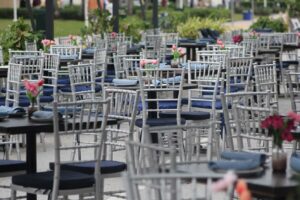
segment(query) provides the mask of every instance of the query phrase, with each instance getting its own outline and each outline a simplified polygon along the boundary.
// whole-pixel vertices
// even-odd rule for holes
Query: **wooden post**
[[[46,0],[46,23],[45,21],[46,25],[46,32],[45,34],[47,39],[53,39],[54,37],[54,4],[53,0]]]
[[[153,6],[152,4],[153,9],[153,13],[152,20],[153,26],[154,28],[158,28],[158,0],[153,0]]]
[[[119,0],[113,0],[113,16],[114,20],[113,27],[113,31],[118,33],[119,31]]]

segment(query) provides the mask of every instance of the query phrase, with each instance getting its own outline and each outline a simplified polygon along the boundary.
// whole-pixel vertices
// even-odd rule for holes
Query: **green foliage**
[[[13,8],[0,8],[0,18],[7,19],[12,19],[13,17]],[[18,17],[28,18],[29,16],[28,12],[26,8],[18,8],[17,11]]]
[[[9,49],[20,50],[24,50],[25,48],[25,41],[34,41],[32,40],[40,41],[42,34],[39,32],[33,32],[30,25],[27,23],[21,18],[20,18],[15,22],[14,22],[5,29],[0,34],[0,46],[2,46],[4,54],[4,62],[8,62],[9,57],[8,52]]]
[[[215,19],[229,19],[230,17],[230,12],[228,9],[220,8],[185,8],[184,10],[184,14],[187,18],[192,17],[210,18]]]
[[[253,29],[265,28],[269,28],[276,32],[286,32],[288,30],[288,26],[284,22],[282,19],[271,19],[267,17],[261,17],[253,24],[252,24],[250,28]]]
[[[124,32],[126,34],[124,35],[132,36],[133,38],[133,42],[137,42],[140,41],[141,37],[141,32],[146,29],[150,27],[150,24],[147,23],[139,17],[135,16],[127,16],[126,18],[120,19],[120,32]]]
[[[206,18],[202,19],[198,17],[191,17],[184,23],[182,23],[177,26],[177,30],[179,33],[180,37],[195,39],[199,37],[199,29],[205,29],[210,28],[208,29],[219,31],[217,32],[222,33],[225,31],[225,27],[223,26],[224,20],[221,19],[217,20]]]
[[[289,11],[288,9],[290,17],[300,17],[300,1],[298,0],[286,0],[287,5],[289,6]]]
[[[59,14],[60,12],[59,18],[66,20],[70,19],[83,20],[84,18],[83,12],[82,11],[81,6],[74,5],[70,6],[70,5],[59,9]]]
[[[86,35],[99,34],[103,35],[106,32],[112,32],[113,26],[113,19],[108,11],[101,11],[98,9],[94,9],[89,15],[89,26],[81,29],[81,35],[84,39]]]

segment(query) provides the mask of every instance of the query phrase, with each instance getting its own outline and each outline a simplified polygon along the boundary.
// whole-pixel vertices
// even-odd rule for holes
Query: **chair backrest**
[[[207,62],[220,62],[222,66],[223,69],[225,69],[227,64],[228,64],[229,52],[229,50],[204,50],[200,51],[196,51],[196,61]]]
[[[226,81],[226,92],[227,92],[247,91],[251,90],[250,86],[250,82],[253,71],[252,66],[253,68],[253,58],[251,57],[241,57],[239,58],[229,58],[228,64],[226,68],[226,74],[225,72],[226,78],[223,79]]]
[[[118,43],[123,42],[125,37],[125,34],[123,33],[110,33],[112,34],[107,33],[106,35],[105,33],[104,39],[106,40],[107,44],[107,52],[110,53],[115,53],[117,51]]]
[[[31,42],[27,41],[25,41],[25,50],[28,51],[37,51],[37,44],[35,40]]]
[[[254,57],[258,55],[259,41],[258,39],[253,39],[244,37],[243,42],[242,40],[241,44],[244,48],[247,55],[251,56],[255,56]]]
[[[102,101],[94,101],[78,102],[60,103],[54,102],[53,105],[54,118],[53,116],[54,142],[54,177],[52,193],[57,198],[59,188],[61,165],[68,163],[72,163],[69,156],[62,157],[61,154],[72,154],[74,151],[81,150],[82,154],[81,160],[76,160],[75,163],[87,161],[95,162],[95,168],[94,172],[95,182],[95,188],[100,187],[100,165],[103,149],[103,145],[106,140],[106,128],[109,109],[109,99]],[[80,138],[81,143],[74,143],[66,139],[66,137]],[[100,199],[97,193],[96,191],[96,199]],[[99,192],[98,189],[95,190]]]
[[[277,82],[276,67],[276,63],[274,62],[271,64],[262,64],[260,65],[254,64],[254,73],[255,79],[256,91],[270,91],[272,95],[272,97],[271,102],[274,107],[278,109],[278,95]]]
[[[81,47],[64,45],[51,45],[50,48],[50,53],[53,54],[58,54],[60,57],[60,59],[67,58],[77,59],[81,59],[82,54],[82,50]]]
[[[106,72],[107,66],[107,50],[105,49],[99,49],[97,48],[94,53],[94,57],[93,62],[95,73],[95,78],[96,84],[101,86],[102,88],[104,85],[104,80]]]
[[[114,54],[113,57],[114,62],[114,66],[116,77],[117,78],[124,78],[126,77],[125,68],[125,59],[131,59],[140,60],[141,56],[139,55],[120,55]],[[130,66],[127,68],[130,68],[135,65],[133,65],[127,65]],[[139,63],[137,60],[137,65],[138,67]],[[126,61],[129,62],[126,64],[129,64],[129,63],[131,61]],[[130,63],[131,64],[133,63],[134,64],[134,62]]]
[[[209,200],[213,196],[210,184],[212,181],[212,179],[221,179],[223,175],[221,174],[214,173],[214,175],[201,172],[195,172],[193,173],[153,173],[142,175],[133,175],[129,173],[123,175],[124,180],[126,187],[127,198],[133,200],[151,200],[155,199],[166,200],[187,200],[185,199],[193,200],[197,200],[202,199]],[[229,199],[232,194],[228,194],[223,198],[218,193],[218,197],[215,199]],[[199,184],[200,180],[205,181],[206,179],[209,184],[203,187]]]
[[[271,93],[270,91],[258,92],[247,91],[245,92],[225,93],[221,93],[221,100],[223,111],[223,115],[225,127],[226,135],[225,133],[227,147],[231,150],[238,150],[237,141],[236,141],[238,133],[237,134],[236,123],[236,119],[235,121],[233,110],[234,104],[241,105],[249,106],[249,107],[253,106],[255,108],[259,108],[263,109],[270,110],[272,109],[270,101],[271,99]]]
[[[159,69],[155,68],[150,69],[138,68],[137,71],[140,88],[142,103],[142,109],[143,127],[146,127],[146,122],[148,118],[150,113],[156,112],[158,119],[159,117],[159,113],[165,111],[171,111],[176,112],[177,125],[181,125],[181,106],[182,90],[184,78],[184,69],[178,68]],[[174,106],[170,106],[165,107],[159,104],[164,102],[173,102]],[[149,93],[156,94],[156,98],[149,96]],[[173,96],[174,93],[178,93],[178,96],[176,97]],[[150,106],[151,103],[154,106]]]
[[[299,43],[299,37],[297,33],[282,33],[282,38],[283,36],[282,40],[283,44],[285,44],[298,45]]]
[[[116,50],[117,55],[126,55],[127,53],[127,43],[125,42],[120,42],[117,47],[117,52]]]
[[[129,57],[128,59],[127,55],[124,59],[123,57],[124,70],[125,74],[124,74],[123,78],[130,79],[138,79],[137,71],[140,67],[141,56],[133,56],[133,58]]]
[[[5,105],[8,106],[12,104],[13,107],[15,107],[19,106],[20,88],[22,84],[21,80],[22,68],[22,64],[13,63],[9,63],[7,78],[6,98]]]
[[[95,87],[95,72],[94,65],[92,64],[80,64],[76,65],[69,65],[68,67],[71,86],[71,90],[73,101],[88,101],[95,100],[95,92],[96,94]]]
[[[267,33],[263,34],[260,34],[259,41],[259,47],[262,49],[266,49],[277,48],[281,49],[283,44],[283,38],[282,34],[278,33]]]
[[[60,45],[72,45],[71,42],[71,40],[69,36],[65,36],[63,37],[59,37],[57,38],[59,46]]]
[[[289,72],[289,70],[286,74],[287,77],[288,89],[290,96],[291,105],[292,111],[299,114],[300,112],[300,76],[300,72]]]
[[[0,65],[3,65],[4,64],[3,51],[2,47],[0,45]]]
[[[268,135],[268,131],[261,128],[261,122],[269,116],[273,114],[273,108],[268,108],[256,107],[252,105],[246,104],[248,105],[233,104],[234,122],[236,126],[237,141],[238,151],[263,151],[271,154],[272,144],[272,137]]]
[[[41,69],[41,73],[40,77],[44,80],[44,88],[48,87],[53,89],[53,93],[54,101],[57,101],[58,96],[57,95],[57,86],[59,67],[59,55],[55,54],[49,54],[45,53],[44,55],[43,53],[44,59],[44,64],[42,68]]]
[[[300,23],[298,18],[291,18],[291,22],[293,26],[292,29],[292,31],[298,31],[300,28]]]
[[[175,170],[176,157],[175,156],[176,152],[175,147],[164,147],[153,144],[144,144],[132,141],[128,141],[126,146],[127,154],[128,173],[138,175],[153,173],[160,173],[169,171],[174,172]],[[144,155],[141,158],[140,154]]]
[[[33,56],[38,57],[42,55],[42,51],[29,51],[17,50],[13,50],[9,49],[9,59],[12,59],[14,57],[24,57],[28,56],[33,57]]]
[[[103,39],[101,35],[94,35],[93,38],[93,43],[96,48],[103,49],[107,49],[107,41],[104,39]]]

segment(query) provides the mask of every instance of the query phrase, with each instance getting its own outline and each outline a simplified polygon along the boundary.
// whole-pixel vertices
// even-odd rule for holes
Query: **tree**
[[[34,31],[36,28],[33,16],[32,8],[30,2],[30,0],[26,0],[26,5],[29,15],[31,23],[31,26]]]
[[[143,20],[146,20],[146,2],[145,1],[147,0],[139,0],[141,8],[141,13]]]
[[[133,13],[133,0],[128,0],[127,7],[127,9],[128,15],[132,15]]]

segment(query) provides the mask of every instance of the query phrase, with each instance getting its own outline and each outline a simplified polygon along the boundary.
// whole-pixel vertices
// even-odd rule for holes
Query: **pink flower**
[[[224,45],[223,41],[219,39],[217,39],[217,44],[220,45]]]
[[[50,43],[50,45],[55,45],[55,41],[53,40],[51,40]]]
[[[117,33],[116,32],[112,32],[111,35],[112,38],[116,38],[117,37]]]
[[[172,50],[175,51],[177,47],[175,47],[177,46],[173,44],[172,46]]]
[[[213,192],[223,191],[227,189],[229,186],[233,185],[236,180],[237,180],[237,176],[232,171],[228,171],[225,175],[223,179],[218,180],[218,181],[213,183],[211,188]]]
[[[155,64],[153,65],[158,64],[158,61],[156,60],[152,60],[152,64]]]
[[[42,79],[38,81],[37,84],[38,86],[42,86],[44,84],[44,80]]]
[[[51,40],[45,39],[44,39],[40,42],[44,45],[42,46],[49,46],[51,42],[49,41]]]
[[[71,40],[75,40],[76,38],[77,37],[73,35],[69,35],[69,39]]]
[[[300,37],[300,32],[297,32],[297,36]]]
[[[140,62],[140,67],[142,67],[146,64],[146,60],[145,59],[141,59]]]
[[[288,117],[292,119],[297,122],[300,122],[300,115],[296,114],[298,113],[293,112],[289,112],[288,115]]]

